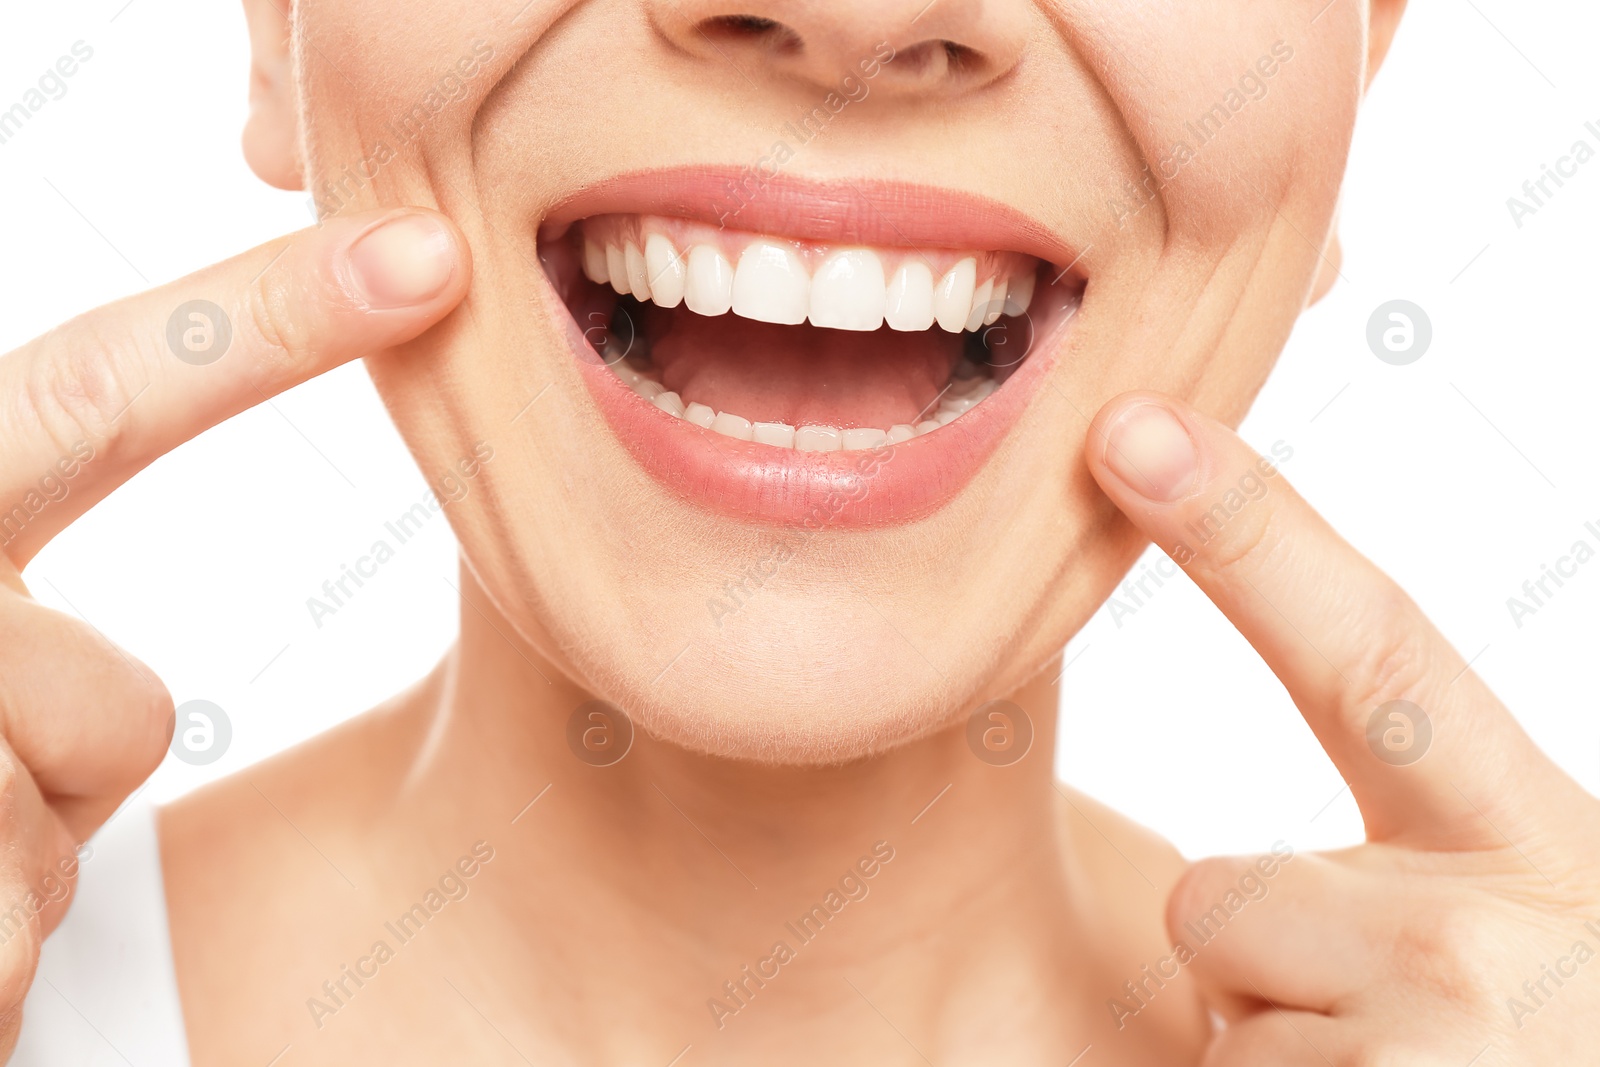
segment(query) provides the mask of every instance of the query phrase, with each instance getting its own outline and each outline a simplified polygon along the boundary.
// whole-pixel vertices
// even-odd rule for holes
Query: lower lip
[[[832,452],[807,452],[733,439],[677,418],[639,397],[602,360],[570,315],[564,315],[568,343],[582,376],[608,423],[635,460],[658,481],[695,505],[736,518],[772,525],[858,529],[906,523],[925,516],[948,504],[984,466],[1040,388],[1063,345],[1070,320],[1059,322],[1002,386],[984,402],[938,430],[904,442],[873,449]],[[552,289],[555,306],[566,309]]]

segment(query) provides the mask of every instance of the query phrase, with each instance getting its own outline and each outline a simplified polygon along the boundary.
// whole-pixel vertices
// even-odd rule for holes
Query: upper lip
[[[544,228],[558,233],[577,220],[599,214],[650,212],[801,240],[846,245],[963,249],[1022,252],[1066,269],[1077,266],[1079,250],[1030,216],[1000,201],[974,193],[881,179],[819,180],[730,166],[697,166],[635,172],[602,180],[560,201],[545,215]]]

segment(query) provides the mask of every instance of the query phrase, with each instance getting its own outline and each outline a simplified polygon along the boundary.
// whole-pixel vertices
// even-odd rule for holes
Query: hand
[[[1102,488],[1137,526],[1176,560],[1272,667],[1349,785],[1364,815],[1369,843],[1334,854],[1205,860],[1186,871],[1168,903],[1167,925],[1179,955],[1227,1026],[1213,1036],[1204,1067],[1379,1064],[1540,1067],[1596,1062],[1600,1019],[1600,805],[1539,751],[1504,707],[1395,584],[1338,537],[1271,467],[1221,424],[1165,397],[1132,394],[1112,401],[1097,415],[1089,437],[1089,466]]]
[[[169,693],[150,671],[87,624],[31,600],[19,571],[43,545],[111,491],[158,457],[215,424],[343,362],[409,340],[442,318],[465,294],[471,270],[466,245],[453,225],[433,212],[401,211],[338,219],[271,243],[156,290],[93,311],[0,358],[0,1061],[10,1057],[43,938],[63,917],[77,874],[76,849],[161,762],[173,733],[175,712]]]

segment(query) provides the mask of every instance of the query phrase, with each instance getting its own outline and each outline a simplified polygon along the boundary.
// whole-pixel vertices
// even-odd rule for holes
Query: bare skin
[[[1400,1062],[1530,1066],[1572,1061],[1593,1045],[1600,1001],[1581,943],[1600,908],[1600,805],[1554,768],[1418,610],[1232,433],[1302,308],[1333,282],[1338,181],[1357,107],[1401,14],[1398,0],[1329,5],[1313,27],[1291,2],[1181,4],[1157,20],[1136,2],[939,4],[885,0],[882,9],[768,0],[716,48],[704,42],[750,11],[698,0],[413,5],[402,19],[374,0],[248,4],[257,69],[245,153],[263,179],[317,195],[323,224],[67,325],[0,360],[0,515],[22,515],[1,563],[4,884],[27,935],[0,942],[0,1040],[13,1041],[41,940],[63,913],[72,851],[151,770],[173,729],[163,685],[95,633],[30,601],[19,572],[50,537],[160,454],[266,396],[361,356],[425,472],[447,469],[544,385],[552,395],[449,516],[463,546],[461,643],[425,683],[358,721],[176,804],[160,820],[174,952],[194,1063],[1075,1063],[1243,1065]],[[915,525],[827,532],[809,567],[789,571],[738,617],[738,637],[673,667],[683,636],[706,626],[704,585],[750,548],[749,530],[652,482],[597,414],[540,287],[536,224],[575,188],[659,163],[736,165],[762,147],[774,109],[803,103],[888,26],[919,64],[901,64],[797,173],[863,170],[996,196],[1082,252],[1087,284],[1072,351],[971,484]],[[1158,839],[1052,781],[1058,651],[1149,541],[1170,553],[1273,668],[1363,806],[1370,842],[1334,855],[1184,861]],[[489,34],[452,106],[377,171],[329,201],[329,181],[438,79],[438,52]],[[1104,191],[1130,184],[1244,69],[1263,91],[1138,211],[1103,211]],[[222,362],[173,361],[164,332],[173,307],[202,293],[224,305],[238,336]],[[620,762],[592,767],[567,743],[570,716],[596,695],[626,707],[644,727]],[[1009,693],[1036,730],[1026,757],[1002,768],[978,757],[963,724],[975,705]],[[1427,709],[1433,738],[1424,761],[1388,759],[1370,716],[1396,700]],[[1184,533],[1221,504],[1233,518],[1199,546]],[[58,470],[74,490],[35,507],[40,478]],[[1242,511],[1225,503],[1248,476],[1263,488]],[[819,935],[789,927],[821,902]],[[594,138],[595,114],[629,136]],[[1227,934],[1188,946],[1207,921]],[[880,593],[863,611],[856,583]]]
[[[391,1063],[666,1062],[687,1045],[700,1063],[922,1062],[917,1046],[1021,1063],[1065,1062],[1092,1042],[1130,1065],[1193,1062],[1209,1027],[1192,983],[1182,978],[1119,1033],[1105,1002],[1144,966],[1169,952],[1161,908],[1184,863],[1157,837],[1051,779],[1057,689],[1048,671],[1014,696],[1039,729],[1028,755],[1012,767],[991,767],[973,758],[962,731],[945,731],[885,758],[824,771],[784,770],[698,757],[641,736],[621,763],[600,769],[579,762],[565,746],[566,712],[583,694],[544,681],[483,617],[466,610],[459,650],[415,690],[302,748],[180,801],[163,812],[162,831],[173,938],[196,1064],[270,1055],[290,1043],[298,1063],[343,1063],[367,1054]],[[480,838],[494,846],[494,858],[412,943],[385,929]],[[894,854],[833,926],[806,945],[785,929],[881,840]],[[706,1005],[780,939],[798,952],[741,1010],[718,1018]],[[321,985],[370,952],[375,939],[400,949],[367,983],[330,996]],[[260,907],[289,919],[262,939]]]

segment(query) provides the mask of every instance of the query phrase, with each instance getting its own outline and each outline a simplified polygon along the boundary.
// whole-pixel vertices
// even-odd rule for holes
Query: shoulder
[[[1174,965],[1172,943],[1165,925],[1166,902],[1188,865],[1176,848],[1159,835],[1083,793],[1058,782],[1058,810],[1065,855],[1076,857],[1077,868],[1072,879],[1082,913],[1099,918],[1086,952],[1095,955],[1111,978],[1103,990],[1106,1034],[1125,1042],[1131,1032],[1151,1054],[1147,1062],[1171,1064],[1196,1062],[1209,1037],[1211,1025],[1197,988],[1187,971]]]
[[[255,874],[287,873],[282,865],[328,868],[308,841],[335,847],[342,841],[360,840],[364,827],[390,806],[391,799],[400,788],[411,757],[421,745],[426,724],[415,712],[437,681],[431,676],[412,690],[281,753],[179,798],[161,812],[160,834],[163,865],[167,873],[170,897],[193,896],[197,907],[220,896],[234,897],[238,882]]]
[[[1065,828],[1076,853],[1092,859],[1106,884],[1118,887],[1143,887],[1144,891],[1160,893],[1162,904],[1188,865],[1177,849],[1157,833],[1072,787],[1058,781],[1057,791]]]
[[[196,1057],[206,1062],[248,1048],[280,1049],[289,1038],[294,1013],[261,1012],[260,1004],[297,1005],[320,986],[354,922],[366,913],[375,881],[373,828],[404,789],[405,774],[425,735],[425,720],[414,712],[432,682],[271,758],[181,798],[161,812],[160,845],[171,916],[171,942],[178,985],[189,1019],[188,1036]]]

